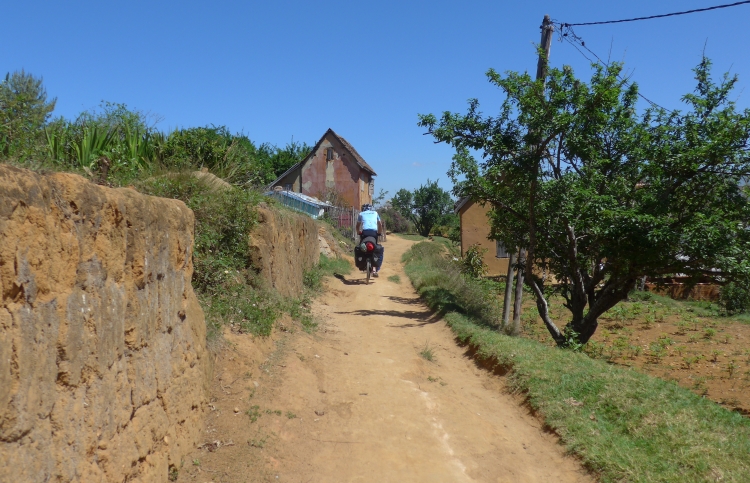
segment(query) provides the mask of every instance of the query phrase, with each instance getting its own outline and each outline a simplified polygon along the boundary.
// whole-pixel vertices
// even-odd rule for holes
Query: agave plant
[[[96,158],[109,148],[113,143],[116,138],[117,131],[110,129],[106,130],[97,126],[83,128],[83,135],[79,141],[74,144],[77,162],[80,167],[92,169]]]
[[[53,161],[60,161],[65,160],[65,148],[67,139],[67,130],[52,130],[45,127],[45,134],[47,141],[47,149],[49,154]]]

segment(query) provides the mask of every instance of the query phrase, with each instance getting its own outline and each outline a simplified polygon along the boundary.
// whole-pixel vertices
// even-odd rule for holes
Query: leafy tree
[[[385,203],[387,194],[388,194],[388,191],[386,191],[381,188],[378,193],[378,195],[373,197],[372,204],[374,207],[379,208],[383,207]]]
[[[43,86],[41,78],[36,78],[22,70],[20,72],[8,73],[0,84],[0,154],[5,157],[16,156],[27,156],[33,154],[37,148],[43,145],[44,136],[43,128],[55,106],[56,98],[48,101],[46,90]]]
[[[391,206],[395,209],[403,216],[410,218],[413,201],[412,200],[413,197],[412,192],[406,189],[402,188],[396,192],[391,201]]]
[[[621,64],[596,68],[589,84],[577,80],[570,68],[549,69],[546,80],[535,81],[528,74],[508,73],[504,78],[491,69],[486,76],[507,95],[497,116],[488,118],[480,113],[478,100],[471,100],[466,115],[445,112],[439,120],[433,115],[420,115],[420,122],[438,141],[451,144],[456,150],[450,174],[454,180],[464,177],[456,192],[493,204],[492,236],[508,246],[525,246],[536,269],[533,274],[526,270],[526,281],[535,294],[538,310],[553,339],[561,345],[586,343],[595,332],[599,316],[627,297],[640,277],[682,273],[696,278],[709,277],[722,282],[747,279],[750,275],[750,216],[750,203],[741,188],[741,179],[750,173],[750,110],[739,111],[729,97],[737,77],[724,76],[718,84],[710,77],[710,62],[705,58],[695,69],[697,90],[682,97],[686,110],[667,111],[655,106],[636,114],[637,86],[620,79]],[[547,300],[551,290],[542,274],[552,274],[572,318],[562,331],[550,317]],[[472,149],[482,153],[481,162],[472,155]]]
[[[80,114],[74,123],[82,126],[97,127],[104,130],[118,130],[121,138],[124,138],[127,131],[144,133],[153,131],[155,126],[161,119],[159,116],[138,110],[129,109],[126,104],[106,101],[102,101],[97,109],[91,109]]]
[[[429,236],[433,226],[440,224],[452,213],[453,203],[449,193],[438,186],[437,181],[432,182],[428,179],[427,184],[423,185],[411,192],[405,189],[401,189],[396,193],[391,201],[392,206],[404,216],[408,218],[414,223],[418,233],[423,236]]]
[[[303,142],[301,143],[293,140],[283,148],[267,143],[262,144],[258,149],[258,155],[264,168],[264,184],[271,183],[291,167],[304,159],[310,152],[312,147]]]

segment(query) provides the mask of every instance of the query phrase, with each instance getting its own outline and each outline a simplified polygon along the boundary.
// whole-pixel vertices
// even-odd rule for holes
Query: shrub
[[[480,278],[487,274],[488,268],[483,259],[484,255],[488,250],[485,248],[480,248],[479,244],[474,244],[467,249],[461,261],[461,272],[472,278]]]
[[[394,233],[414,233],[415,229],[413,223],[401,214],[394,208],[388,207],[379,210],[379,213],[384,223],[387,230]]]
[[[732,315],[750,311],[750,283],[732,282],[722,287],[720,295],[720,304],[728,314]]]
[[[187,174],[159,176],[143,183],[143,187],[149,194],[181,200],[194,211],[196,219],[194,258],[195,270],[193,280],[194,287],[198,290],[208,292],[223,290],[223,285],[234,281],[238,273],[250,268],[248,249],[248,235],[257,221],[257,217],[254,207],[261,201],[261,195],[255,192],[238,189],[222,190],[213,190],[202,181]]]

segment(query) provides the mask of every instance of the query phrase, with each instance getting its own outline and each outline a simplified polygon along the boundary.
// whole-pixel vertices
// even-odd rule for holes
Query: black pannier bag
[[[368,242],[372,243],[376,246],[373,252],[373,266],[377,266],[380,259],[382,259],[383,251],[383,246],[378,244],[376,239],[373,237],[365,237],[362,241],[360,245],[355,246],[354,254],[355,266],[360,270],[366,270],[366,260],[367,251],[360,249],[362,245]]]
[[[359,246],[355,246],[354,253],[355,264],[358,270],[366,270],[366,253],[361,250]]]

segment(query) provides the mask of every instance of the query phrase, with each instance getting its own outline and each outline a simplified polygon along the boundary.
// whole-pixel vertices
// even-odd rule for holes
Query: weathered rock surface
[[[0,482],[69,482],[167,481],[170,465],[179,467],[183,455],[197,443],[203,426],[209,358],[205,344],[205,322],[191,285],[194,218],[192,212],[180,201],[144,196],[131,189],[111,189],[97,186],[73,174],[42,175],[0,164],[0,428]]]
[[[320,250],[318,239],[318,226],[310,217],[284,210],[272,210],[263,204],[258,207],[259,223],[250,236],[250,252],[253,265],[270,286],[285,296],[297,296],[303,292],[303,273],[317,264],[319,260]]]

